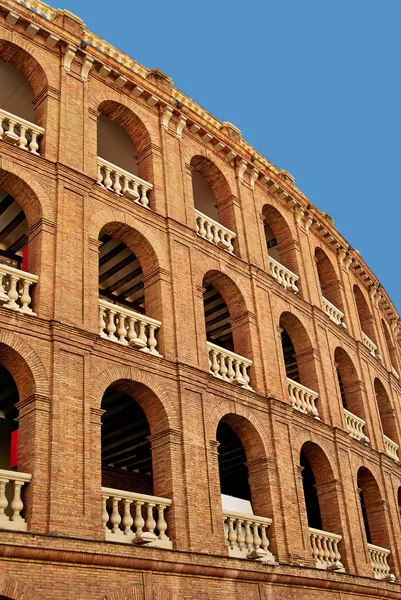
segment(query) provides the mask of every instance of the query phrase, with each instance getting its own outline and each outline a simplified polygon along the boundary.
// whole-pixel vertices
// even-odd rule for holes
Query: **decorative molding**
[[[93,58],[86,55],[84,58],[82,65],[81,72],[81,77],[83,81],[88,81],[88,78],[89,72],[93,64],[94,60]]]
[[[182,139],[183,130],[184,130],[187,121],[187,117],[183,116],[185,115],[180,115],[177,121],[176,130],[177,137],[180,139]]]
[[[163,128],[167,131],[168,130],[169,122],[173,114],[173,111],[171,107],[167,106],[164,109],[161,120],[161,124]]]
[[[64,56],[63,59],[63,67],[66,72],[70,72],[72,62],[75,56],[77,49],[77,48],[71,45],[68,45],[65,50]]]

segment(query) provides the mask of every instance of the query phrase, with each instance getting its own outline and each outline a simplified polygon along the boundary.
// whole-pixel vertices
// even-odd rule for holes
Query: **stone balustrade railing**
[[[343,409],[348,432],[350,436],[359,441],[366,443],[366,444],[370,442],[369,438],[365,435],[363,429],[366,425],[365,421],[351,412],[344,408]]]
[[[100,185],[120,195],[122,195],[147,208],[149,204],[149,194],[154,186],[131,173],[109,162],[102,158],[98,157],[97,162],[98,169],[97,182]]]
[[[316,561],[316,568],[343,571],[344,569],[343,565],[341,562],[341,557],[338,546],[342,539],[341,535],[331,533],[321,530],[313,528],[309,528],[310,540],[313,559]]]
[[[390,554],[390,550],[368,543],[368,548],[372,567],[374,576],[377,579],[383,580],[384,579],[395,580],[395,577],[390,574],[390,567],[387,561],[387,559]]]
[[[21,490],[25,483],[30,482],[32,477],[30,474],[0,469],[0,528],[10,530],[27,531],[27,524],[21,513],[24,507],[21,495]]]
[[[2,263],[0,263],[0,305],[9,309],[32,315],[36,315],[30,307],[31,300],[30,291],[30,287],[37,283],[39,279],[38,275],[31,274]]]
[[[400,376],[396,369],[395,370],[394,366],[391,366],[391,371],[395,378],[399,380],[400,378]]]
[[[236,234],[201,212],[195,209],[195,215],[196,231],[198,235],[230,253],[234,253],[234,248],[231,242],[236,238]]]
[[[131,346],[143,352],[159,356],[160,355],[156,348],[157,342],[155,335],[156,331],[161,327],[161,322],[126,308],[117,305],[99,298],[99,333],[101,337],[108,339],[126,346]]]
[[[362,340],[363,344],[367,347],[372,356],[376,357],[377,355],[377,347],[375,343],[362,331]]]
[[[398,453],[399,445],[397,444],[391,439],[385,435],[383,435],[385,451],[388,456],[397,462],[399,461]]]
[[[223,511],[225,539],[229,549],[229,555],[238,558],[252,558],[257,559],[263,562],[273,562],[276,560],[269,550],[269,541],[267,533],[268,528],[272,523],[272,519],[233,512]]]
[[[299,290],[296,283],[299,279],[297,275],[285,267],[280,263],[271,257],[269,255],[269,263],[270,273],[275,280],[282,286],[290,291],[294,292],[296,294]]]
[[[0,138],[34,154],[39,155],[39,146],[38,141],[41,136],[45,133],[45,129],[34,124],[4,110],[0,109]]]
[[[125,543],[143,544],[165,548],[172,548],[172,543],[166,533],[167,525],[165,518],[165,511],[173,502],[169,499],[102,487],[102,521],[105,531],[106,540]]]
[[[296,382],[289,378],[287,378],[289,398],[294,409],[319,419],[319,414],[316,406],[316,402],[318,398],[318,394],[314,391]]]
[[[327,316],[336,324],[341,326],[345,328],[347,327],[344,321],[344,314],[336,306],[329,302],[326,298],[322,296],[324,310]]]
[[[225,381],[236,384],[240,387],[244,389],[252,390],[249,384],[250,380],[246,370],[252,365],[252,361],[232,352],[210,342],[207,343],[210,373],[216,377]]]

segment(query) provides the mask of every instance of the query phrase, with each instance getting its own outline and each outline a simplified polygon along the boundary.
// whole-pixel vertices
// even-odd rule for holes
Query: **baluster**
[[[250,526],[251,526],[251,521],[247,520],[245,522],[245,544],[249,553],[252,552],[253,548],[252,546],[253,542],[253,534],[252,534]]]
[[[118,337],[118,341],[123,344],[125,345],[129,344],[125,338],[127,334],[127,330],[125,326],[125,316],[123,313],[119,312],[117,317],[118,325],[117,333]]]
[[[135,198],[136,203],[140,203],[139,199],[140,195],[138,191],[138,185],[139,185],[137,181],[133,180],[132,182],[131,180],[132,186],[132,194]]]
[[[107,524],[109,520],[109,515],[107,509],[107,501],[109,497],[106,495],[102,495],[102,524],[105,530],[107,530]]]
[[[235,372],[233,368],[233,358],[229,356],[227,358],[227,376],[230,381],[231,382],[232,382],[235,376]]]
[[[6,274],[0,271],[0,302],[7,302],[9,299],[7,294],[3,283],[3,279],[6,278]]]
[[[324,561],[324,551],[322,545],[322,540],[320,536],[317,536],[316,541],[316,543],[318,551],[318,558],[319,562],[323,563]]]
[[[233,253],[234,251],[234,247],[232,243],[232,241],[233,237],[231,235],[227,235],[227,237],[229,244],[228,251],[229,253]]]
[[[22,125],[21,124],[20,129],[19,144],[19,148],[24,149],[28,148],[27,147],[28,139],[27,141],[26,135],[27,127]]]
[[[10,287],[8,291],[8,295],[9,301],[5,306],[13,310],[18,310],[19,308],[16,302],[18,298],[17,284],[19,280],[19,277],[14,275],[10,275]]]
[[[8,484],[8,479],[2,479],[4,478],[0,479],[0,523],[9,521],[8,517],[5,514],[5,509],[7,508],[8,504],[8,499],[7,501],[5,490],[7,482]]]
[[[115,171],[114,174],[114,180],[113,189],[115,193],[120,194],[122,187],[120,182],[120,178],[121,176],[119,172]]]
[[[128,499],[124,499],[124,512],[122,520],[122,524],[124,528],[123,532],[125,536],[131,533],[131,528],[134,522],[134,519],[132,518],[131,511],[131,501]]]
[[[233,549],[235,548],[235,544],[237,539],[237,534],[235,530],[234,529],[234,520],[231,516],[227,518],[228,530],[228,537],[227,537],[229,544],[230,548]]]
[[[207,230],[206,232],[205,223],[205,219],[202,217],[198,217],[199,221],[199,235],[204,238],[206,238]]]
[[[147,196],[147,190],[146,186],[142,185],[141,186],[141,195],[140,204],[141,202],[142,206],[147,207],[149,203],[149,200]]]
[[[13,143],[17,142],[19,139],[18,135],[15,133],[14,129],[16,125],[16,121],[12,119],[8,119],[8,127],[6,133],[5,131],[4,139]]]
[[[102,185],[103,177],[102,171],[102,167],[100,163],[98,163],[97,168],[97,183],[100,185]]]
[[[37,140],[38,134],[38,133],[34,131],[31,131],[31,141],[29,145],[30,152],[36,155],[40,154],[37,152],[39,147]]]
[[[214,225],[212,225],[213,241],[214,244],[218,245],[220,241],[219,229],[218,226]]]
[[[157,342],[155,335],[156,326],[151,324],[149,324],[148,328],[149,332],[148,343],[149,351],[150,353],[158,355],[160,353],[156,350]]]
[[[199,234],[199,218],[196,214],[195,216],[195,221],[196,233]]]
[[[137,335],[135,327],[136,319],[135,317],[129,316],[128,319],[128,328],[127,337],[129,345],[133,340],[137,339]]]
[[[236,526],[237,542],[238,546],[241,551],[244,549],[245,539],[245,534],[243,528],[243,519],[236,518]]]
[[[114,334],[116,330],[116,327],[114,318],[116,314],[115,310],[109,308],[108,311],[108,321],[106,329],[107,329],[108,334],[107,338],[112,339],[114,341],[118,340]]]
[[[335,563],[339,563],[341,560],[341,556],[339,551],[338,548],[339,541],[338,540],[334,540],[333,543],[333,552],[334,556],[333,559]]]
[[[327,566],[333,563],[334,559],[334,553],[332,550],[332,543],[330,539],[325,536],[326,537],[322,537],[323,559],[323,561],[326,565]]]
[[[154,533],[154,530],[156,526],[156,522],[153,516],[153,509],[156,505],[153,503],[148,502],[146,505],[147,515],[145,526],[146,527],[146,531],[150,533]]]
[[[267,526],[262,524],[260,527],[261,531],[261,546],[263,550],[267,553],[267,552],[269,545],[269,541],[268,539],[266,529],[267,531]]]
[[[163,540],[164,539],[169,539],[165,532],[167,529],[167,523],[164,517],[164,512],[166,507],[158,503],[156,507],[157,509],[158,518],[156,528],[159,533],[158,538]]]
[[[316,535],[312,534],[311,534],[310,538],[312,551],[312,558],[313,556],[314,560],[317,560],[318,556],[318,549],[316,543]]]
[[[256,551],[258,551],[260,547],[261,543],[261,539],[259,535],[258,527],[258,523],[257,522],[253,522],[252,524],[253,534],[253,542],[255,550]]]
[[[241,367],[242,377],[245,383],[245,387],[249,387],[250,378],[249,377],[247,373],[247,366],[245,363],[241,363]]]
[[[138,340],[140,340],[141,344],[144,347],[141,349],[148,351],[147,344],[148,341],[145,330],[147,325],[143,320],[139,321],[139,329]]]
[[[219,364],[220,362],[219,372],[222,379],[227,379],[226,375],[228,370],[225,363],[225,356],[223,352],[222,351],[219,355]]]
[[[207,221],[205,221],[206,233],[206,239],[211,242],[213,241],[213,234],[211,230],[211,223]]]
[[[112,511],[110,517],[110,522],[112,526],[112,533],[116,534],[120,533],[119,526],[121,522],[121,516],[119,512],[119,507],[118,505],[121,498],[112,496]]]
[[[233,362],[234,363],[235,377],[233,381],[240,384],[241,386],[244,382],[240,369],[240,363],[239,359],[234,359]]]
[[[3,123],[4,119],[4,117],[0,115],[0,137],[2,137],[4,133]]]
[[[142,516],[142,507],[144,503],[144,502],[139,501],[135,501],[135,512],[134,525],[136,536],[140,536],[143,532],[143,528],[145,524],[145,522]]]
[[[217,358],[217,351],[213,349],[210,350],[211,358],[211,370],[212,374],[216,377],[220,377],[219,372],[219,364]]]
[[[32,310],[29,306],[31,299],[29,292],[30,286],[30,281],[26,279],[23,279],[23,284],[22,282],[23,287],[21,296],[20,301],[22,306],[21,307],[21,312],[29,314],[32,314]]]
[[[13,513],[10,520],[15,522],[16,521],[25,521],[20,514],[24,506],[22,501],[21,494],[21,489],[24,483],[14,480],[13,485],[14,489],[14,493],[12,501],[10,506]]]
[[[105,166],[104,169],[105,174],[103,182],[104,186],[108,189],[111,189],[112,187],[113,182],[111,178],[111,170],[109,167]]]
[[[129,185],[129,180],[128,176],[124,175],[123,178],[123,183],[122,194],[125,195],[129,195],[131,192]]]
[[[106,314],[106,308],[100,305],[99,306],[99,333],[101,337],[106,338],[108,337],[104,330],[106,327],[106,322],[105,318]]]

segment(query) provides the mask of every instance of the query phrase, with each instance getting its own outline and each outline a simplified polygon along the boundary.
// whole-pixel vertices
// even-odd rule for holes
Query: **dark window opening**
[[[218,454],[218,459],[220,479],[221,493],[227,495],[246,500],[251,501],[251,494],[250,490],[248,469],[246,463],[246,456],[245,451],[238,437],[230,427],[223,422],[220,422],[217,431],[217,439],[219,443]]]

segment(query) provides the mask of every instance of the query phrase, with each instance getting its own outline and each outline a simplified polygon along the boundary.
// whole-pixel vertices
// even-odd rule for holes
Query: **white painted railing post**
[[[267,531],[272,523],[272,519],[263,517],[254,516],[233,512],[223,511],[225,539],[229,549],[229,555],[238,558],[250,558],[259,560],[262,562],[273,562],[276,560],[269,549],[270,542],[268,538]]]
[[[318,394],[314,391],[300,384],[289,378],[287,379],[289,398],[294,409],[309,415],[319,420],[319,414],[316,406],[316,402],[318,398]]]
[[[30,482],[32,477],[30,474],[4,470],[0,470],[0,529],[27,531],[27,524],[21,513],[24,507],[21,495],[21,491],[24,484]],[[11,502],[8,501],[8,497],[11,497]]]
[[[362,331],[362,341],[366,348],[367,347],[372,356],[376,358],[381,359],[381,357],[378,353],[376,344]]]
[[[172,542],[166,533],[167,529],[167,523],[165,519],[165,512],[173,502],[169,499],[102,487],[102,519],[106,540],[125,543],[146,544],[163,548],[172,548]]]
[[[359,441],[361,441],[367,444],[371,442],[369,439],[364,433],[363,429],[366,424],[364,420],[358,417],[346,409],[344,407],[343,410],[347,427],[347,430],[350,436]]]
[[[102,158],[97,157],[97,183],[103,187],[112,191],[119,195],[123,195],[144,207],[149,208],[149,192],[153,189],[153,185],[131,173],[109,162]]]
[[[344,321],[344,314],[336,306],[329,302],[326,298],[322,296],[324,310],[327,316],[336,324],[341,326],[345,328],[347,327]]]
[[[285,267],[280,263],[271,257],[269,255],[269,263],[270,273],[275,280],[281,285],[285,288],[297,294],[299,290],[296,283],[299,279],[297,275]]]
[[[390,550],[368,543],[368,547],[373,573],[375,578],[380,580],[395,581],[395,576],[390,573],[390,567],[388,563],[387,559],[390,554]]]
[[[27,314],[36,315],[30,307],[31,299],[30,293],[30,288],[38,282],[39,278],[38,276],[20,270],[0,262],[0,305],[6,308]]]
[[[390,457],[397,462],[399,461],[398,453],[399,445],[397,444],[391,439],[385,435],[383,435],[385,450],[386,454]]]
[[[217,345],[207,341],[210,373],[216,377],[225,381],[236,384],[240,387],[244,389],[252,390],[249,384],[250,380],[247,370],[252,364],[252,361],[225,349],[224,349]]]
[[[340,553],[338,549],[338,545],[342,539],[342,536],[313,528],[309,528],[310,539],[312,555],[316,562],[316,567],[322,569],[344,571]]]
[[[34,124],[8,112],[0,109],[0,135],[4,140],[32,153],[38,155],[39,144],[37,139],[45,133],[44,129]]]
[[[158,356],[161,356],[156,348],[157,344],[155,333],[161,326],[161,322],[131,310],[127,308],[116,305],[103,299],[99,299],[99,335],[104,338],[108,339],[126,346],[131,346],[143,352]]]
[[[195,209],[195,221],[197,234],[201,237],[207,240],[230,253],[234,253],[234,248],[231,242],[235,239],[236,234],[227,228],[223,226],[206,215]]]

